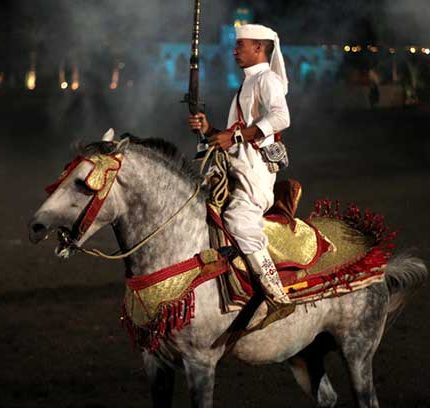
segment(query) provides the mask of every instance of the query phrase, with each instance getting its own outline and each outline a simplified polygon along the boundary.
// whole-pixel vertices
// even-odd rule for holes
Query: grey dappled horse
[[[345,358],[359,407],[378,407],[378,402],[372,376],[372,361],[387,322],[396,316],[405,302],[407,295],[423,284],[427,274],[424,264],[418,259],[402,255],[389,261],[385,281],[344,296],[321,300],[313,307],[298,306],[293,314],[262,329],[240,337],[228,352],[241,360],[254,365],[287,361],[297,381],[306,393],[311,396],[318,407],[331,407],[336,404],[337,396],[324,369],[324,357],[334,344]],[[84,154],[124,152],[122,168],[95,222],[78,243],[80,245],[105,225],[111,224],[123,252],[159,226],[192,195],[200,179],[171,144],[158,140],[125,139],[116,146],[103,142],[88,145]],[[195,316],[191,323],[171,339],[163,340],[159,351],[153,354],[143,352],[144,367],[150,382],[154,407],[170,407],[172,402],[175,369],[183,367],[194,407],[208,408],[213,406],[213,395],[216,366],[226,351],[226,345],[217,341],[228,330],[238,313],[222,314],[220,307],[221,300],[216,281],[210,279],[195,290]],[[209,246],[208,229],[206,222],[205,191],[201,194],[163,231],[144,247],[125,261],[128,276],[147,274],[189,258]],[[92,197],[83,182],[91,167],[84,162],[77,167],[71,179],[61,185],[40,207],[30,224],[30,237],[35,243],[46,237],[49,232],[60,227],[71,227]]]

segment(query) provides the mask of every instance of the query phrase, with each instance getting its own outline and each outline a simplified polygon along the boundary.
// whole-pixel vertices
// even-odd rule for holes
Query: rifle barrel
[[[199,106],[199,57],[200,35],[201,2],[201,0],[195,0],[194,7],[194,16],[191,48],[190,67],[189,89],[188,98],[189,110],[191,114],[197,114],[201,110]]]

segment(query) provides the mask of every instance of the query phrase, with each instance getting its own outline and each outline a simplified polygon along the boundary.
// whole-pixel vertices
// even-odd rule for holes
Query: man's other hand
[[[193,130],[199,130],[204,134],[206,134],[210,127],[209,123],[205,114],[203,113],[199,113],[195,115],[189,115],[188,120],[189,127]]]
[[[230,131],[222,131],[210,137],[209,137],[208,141],[210,146],[220,147],[221,149],[226,150],[233,145],[232,136],[232,132]]]

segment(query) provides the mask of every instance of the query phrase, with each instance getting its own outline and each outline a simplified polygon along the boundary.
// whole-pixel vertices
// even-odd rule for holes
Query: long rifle
[[[185,94],[183,102],[188,103],[189,108],[189,112],[193,115],[204,111],[204,105],[199,98],[199,52],[200,38],[201,4],[201,0],[195,0],[194,7],[194,13],[191,50],[190,65],[189,88],[187,94]],[[197,133],[197,157],[202,156],[208,148],[207,139],[201,131],[198,130],[193,133]]]

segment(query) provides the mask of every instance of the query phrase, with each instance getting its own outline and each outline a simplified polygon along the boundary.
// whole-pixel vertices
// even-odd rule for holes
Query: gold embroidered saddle
[[[314,212],[304,221],[294,217],[294,210],[288,214],[277,211],[272,212],[266,217],[265,228],[270,243],[269,250],[277,267],[286,292],[295,304],[314,302],[327,297],[339,296],[383,280],[384,268],[393,246],[391,242],[396,235],[385,228],[383,217],[367,211],[363,213],[353,204],[341,212],[338,204],[324,199],[316,203]],[[210,279],[218,279],[225,312],[237,310],[247,303],[254,293],[244,261],[238,256],[231,262],[214,250],[208,250],[190,259],[146,276],[128,279],[122,319],[132,336],[140,347],[153,351],[157,350],[162,339],[175,333],[190,323],[194,315],[194,288]],[[234,241],[224,228],[221,217],[216,208],[208,206],[208,219],[212,241],[218,247],[230,246]]]

